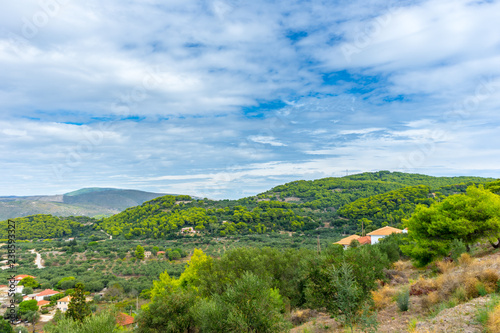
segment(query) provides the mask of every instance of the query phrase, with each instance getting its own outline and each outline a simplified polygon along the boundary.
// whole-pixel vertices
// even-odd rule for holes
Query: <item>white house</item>
[[[403,230],[388,226],[386,226],[369,233],[366,235],[371,237],[371,243],[372,245],[378,243],[380,239],[381,239],[391,234],[396,233],[403,233]]]
[[[57,301],[56,308],[60,310],[61,312],[65,312],[68,310],[68,306],[71,299],[71,296],[67,296],[63,298],[62,298]]]
[[[38,301],[40,301],[44,299],[44,297],[49,297],[60,293],[60,292],[49,289],[47,289],[35,295],[35,299]]]

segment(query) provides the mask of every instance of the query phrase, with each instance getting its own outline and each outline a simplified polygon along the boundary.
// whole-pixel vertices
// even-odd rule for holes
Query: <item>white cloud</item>
[[[262,136],[259,135],[255,136],[249,136],[248,139],[254,142],[264,144],[268,144],[272,146],[285,146],[287,145],[281,142],[280,142],[275,138],[271,136]]]
[[[499,1],[477,2],[448,0],[403,2],[399,1],[305,2],[297,0],[285,2],[218,0],[205,3],[150,0],[69,2],[52,13],[46,13],[36,0],[5,2],[0,5],[0,20],[4,28],[0,33],[0,141],[1,157],[0,194],[55,193],[89,185],[121,187],[128,185],[156,191],[207,193],[215,197],[235,197],[261,191],[285,181],[344,174],[345,169],[356,171],[395,169],[433,173],[498,175],[498,151],[494,144],[499,141],[500,109]],[[26,35],[35,18],[45,13],[49,19]],[[346,58],[345,46],[352,46],[355,52]]]

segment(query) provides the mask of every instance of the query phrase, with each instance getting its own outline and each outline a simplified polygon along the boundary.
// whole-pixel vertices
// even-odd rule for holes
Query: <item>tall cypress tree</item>
[[[82,322],[84,318],[90,315],[91,311],[88,304],[86,302],[84,294],[84,284],[80,283],[77,283],[74,288],[74,293],[71,297],[71,299],[68,305],[68,309],[66,313],[66,318],[72,318],[73,320]]]

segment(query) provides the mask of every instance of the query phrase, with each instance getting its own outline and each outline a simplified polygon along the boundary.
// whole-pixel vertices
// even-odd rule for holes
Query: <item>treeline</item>
[[[483,183],[494,180],[489,178],[473,177],[435,177],[424,175],[385,171],[378,172],[365,173],[337,178],[332,177],[311,181],[300,180],[281,185],[263,193],[260,197],[283,200],[287,198],[296,198],[301,199],[297,203],[304,207],[315,209],[333,208],[337,209],[358,199],[365,198],[410,186],[425,185],[434,191],[446,186],[460,184],[457,190],[464,193],[466,187],[474,183]],[[444,195],[453,194],[453,187],[442,189]]]
[[[140,206],[127,209],[123,212],[102,220],[97,227],[115,236],[122,235],[126,238],[139,237],[162,238],[178,233],[181,228],[191,226],[197,231],[202,231],[221,236],[240,234],[263,233],[270,231],[278,231],[282,230],[293,231],[313,229],[319,225],[309,217],[297,214],[294,210],[297,205],[276,201],[260,201],[252,208],[240,205],[230,205],[223,207],[220,202],[205,200],[196,201],[186,196],[164,196],[145,203]]]
[[[12,219],[15,223],[15,238],[21,240],[28,240],[44,238],[60,238],[75,235],[86,229],[84,225],[86,223],[92,223],[97,220],[87,217],[60,217],[44,214],[39,214],[30,216]],[[8,220],[0,221],[0,238],[4,239],[8,238]]]

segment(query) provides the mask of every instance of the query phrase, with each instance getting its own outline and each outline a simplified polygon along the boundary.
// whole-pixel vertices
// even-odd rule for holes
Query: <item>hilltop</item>
[[[17,196],[6,196],[0,197],[0,220],[11,218],[28,216],[38,214],[50,214],[56,216],[87,216],[91,217],[100,216],[107,216],[118,213],[129,207],[136,206],[155,198],[166,194],[124,189],[104,188],[85,188],[79,190],[59,195],[48,195],[16,197]]]

